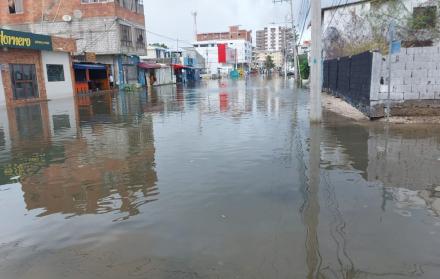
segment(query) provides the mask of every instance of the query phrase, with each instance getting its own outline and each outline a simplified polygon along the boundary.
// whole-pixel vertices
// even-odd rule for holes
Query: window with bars
[[[144,11],[143,4],[143,0],[115,0],[116,3],[121,7],[132,11],[138,13],[142,13],[142,15]]]
[[[10,68],[12,87],[13,87],[14,99],[17,100],[35,98],[39,98],[35,64],[10,64]]]
[[[136,47],[139,48],[145,48],[145,31],[142,29],[136,28],[135,31]]]
[[[132,46],[133,44],[132,38],[131,27],[129,26],[124,25],[120,25],[121,39],[121,45],[124,46]]]

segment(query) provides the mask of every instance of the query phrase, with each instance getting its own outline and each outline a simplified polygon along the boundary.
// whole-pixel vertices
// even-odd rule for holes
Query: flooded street
[[[118,278],[305,278],[309,279],[394,278],[440,278],[440,126],[397,125],[386,128],[381,123],[356,123],[329,112],[325,112],[323,125],[310,126],[308,116],[308,91],[291,89],[293,82],[286,83],[281,79],[266,80],[255,78],[248,80],[207,81],[193,86],[165,86],[155,88],[153,92],[135,92],[60,100],[0,111],[0,265],[0,279]]]

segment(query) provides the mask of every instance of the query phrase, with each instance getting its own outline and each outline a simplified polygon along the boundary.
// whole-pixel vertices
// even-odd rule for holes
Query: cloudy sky
[[[148,43],[162,42],[171,47],[175,47],[177,38],[186,42],[181,42],[182,45],[192,42],[194,37],[192,11],[198,11],[198,32],[219,32],[228,30],[228,26],[235,25],[242,25],[242,28],[249,29],[254,31],[272,22],[284,22],[286,16],[289,12],[289,6],[287,3],[281,4],[273,4],[273,0],[169,0],[144,0],[147,31],[168,37],[166,38],[147,32]],[[296,10],[296,17],[300,16],[297,8]]]

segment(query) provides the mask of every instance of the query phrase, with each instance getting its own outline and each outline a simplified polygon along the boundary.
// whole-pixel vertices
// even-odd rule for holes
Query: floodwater
[[[256,78],[245,81],[211,81],[192,86],[168,86],[156,88],[152,93],[125,93],[61,100],[0,111],[0,279],[119,278],[286,278],[327,279],[345,278],[440,278],[440,126],[385,126],[373,123],[355,123],[326,111],[323,125],[310,125],[308,119],[308,91],[292,89],[291,84],[278,79],[266,80]]]

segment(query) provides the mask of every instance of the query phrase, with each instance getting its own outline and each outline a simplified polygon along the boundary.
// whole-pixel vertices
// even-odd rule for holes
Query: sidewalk
[[[331,111],[347,118],[357,121],[369,121],[370,119],[358,110],[340,98],[337,98],[327,93],[323,92],[322,95],[322,105],[325,110]],[[440,124],[440,116],[435,116],[429,117],[425,116],[415,117],[402,117],[394,116],[389,119],[390,123],[397,124]],[[374,121],[381,122],[385,122],[388,120],[386,118],[382,118]]]

